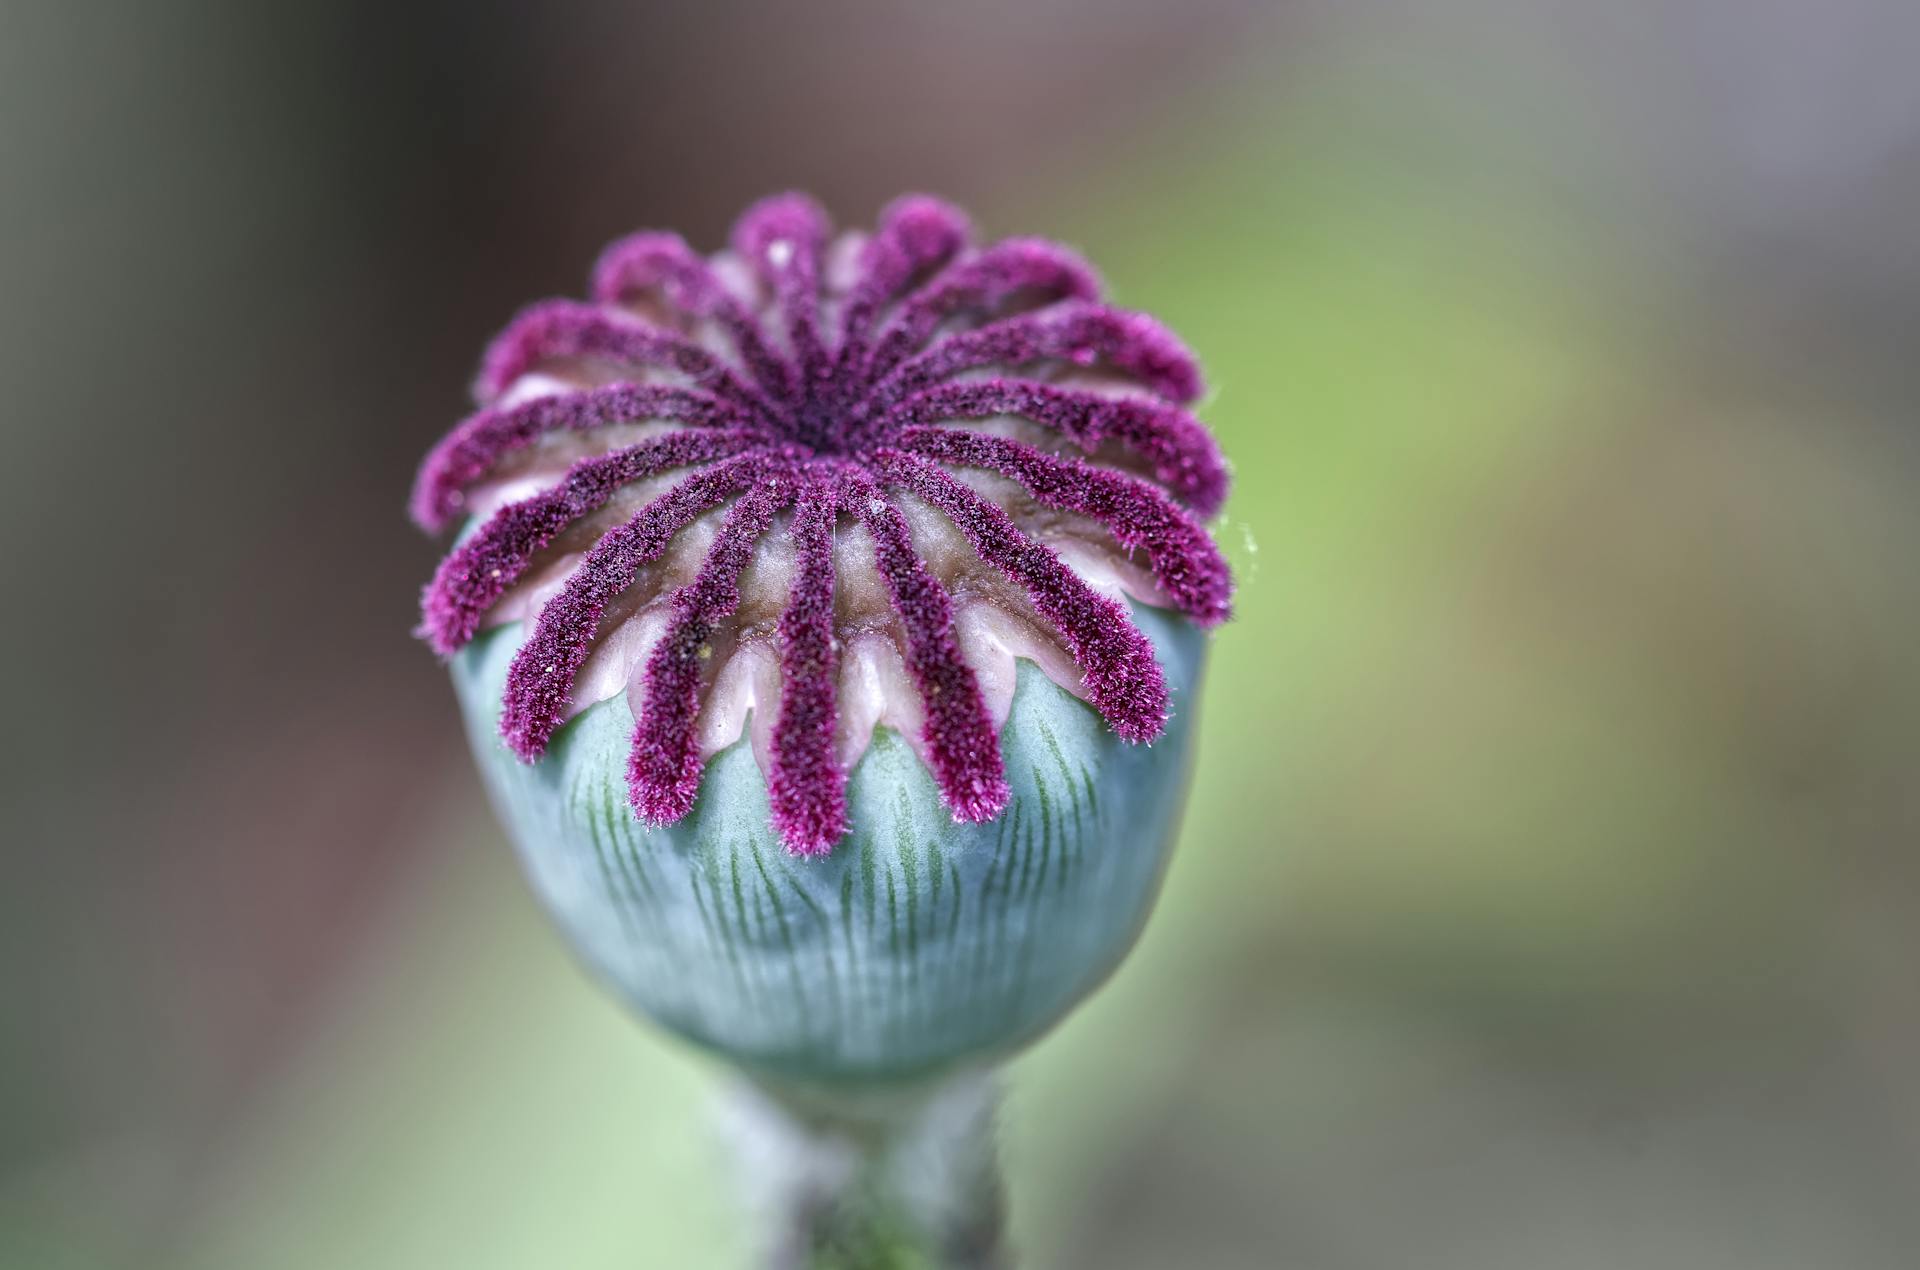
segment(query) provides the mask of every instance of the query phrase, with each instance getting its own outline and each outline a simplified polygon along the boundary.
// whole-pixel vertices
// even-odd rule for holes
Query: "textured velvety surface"
[[[593,537],[545,592],[502,684],[501,734],[520,759],[535,763],[582,708],[580,676],[598,648],[673,581],[668,613],[657,613],[629,698],[637,718],[626,768],[629,805],[648,824],[673,824],[690,812],[703,775],[702,710],[730,650],[774,632],[741,628],[742,580],[758,561],[786,579],[777,639],[779,716],[761,750],[772,825],[794,854],[828,853],[850,824],[836,739],[840,724],[839,652],[847,640],[883,634],[918,701],[906,730],[954,821],[979,824],[1002,816],[1014,794],[961,609],[986,603],[1037,634],[1006,637],[1024,654],[1046,641],[1062,655],[1036,663],[1091,704],[1122,741],[1147,744],[1165,730],[1170,690],[1152,645],[1117,596],[1133,577],[1149,577],[1154,597],[1203,627],[1228,617],[1232,580],[1201,520],[1221,506],[1227,469],[1210,436],[1187,409],[1203,387],[1193,357],[1155,321],[1101,305],[1098,276],[1068,248],[1025,237],[973,248],[965,216],[932,198],[907,197],[886,208],[873,235],[835,240],[825,213],[806,197],[787,193],[752,206],[733,229],[731,252],[704,259],[676,235],[645,231],[610,246],[594,269],[592,305],[555,299],[527,308],[489,348],[475,389],[483,405],[426,457],[411,502],[421,526],[441,530],[517,472],[532,492],[493,511],[443,562],[424,594],[422,634],[444,656],[466,647],[514,588],[554,562],[560,540],[591,524]],[[861,566],[891,611],[842,615],[834,552],[845,534],[865,535]],[[1091,525],[1111,570],[1092,580],[1055,548],[1090,541],[1062,518]],[[696,569],[662,564],[685,530],[717,520]],[[983,584],[941,537],[967,548],[1000,581]],[[592,451],[541,476],[568,444]],[[963,468],[983,474],[1007,494],[960,479]]]

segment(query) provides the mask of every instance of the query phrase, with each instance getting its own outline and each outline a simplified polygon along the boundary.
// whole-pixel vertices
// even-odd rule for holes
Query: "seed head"
[[[1024,237],[977,247],[960,211],[918,195],[889,205],[872,234],[835,236],[813,201],[790,193],[757,203],[738,220],[728,250],[703,259],[675,234],[642,232],[609,246],[593,272],[591,303],[551,300],[525,309],[488,348],[474,391],[481,407],[429,452],[413,490],[412,515],[427,530],[473,521],[424,591],[422,635],[451,657],[486,627],[524,619],[529,628],[505,678],[499,733],[524,762],[539,760],[571,717],[624,690],[636,719],[626,777],[630,807],[647,824],[674,825],[694,808],[706,761],[748,730],[767,785],[772,824],[790,853],[825,854],[848,832],[847,777],[880,723],[894,726],[920,755],[954,821],[993,822],[1012,797],[997,731],[1010,711],[1017,658],[1034,662],[1130,743],[1152,742],[1166,727],[1170,694],[1152,643],[1129,614],[1128,597],[1211,627],[1228,616],[1232,580],[1203,523],[1223,502],[1228,477],[1216,445],[1188,409],[1203,390],[1192,355],[1153,319],[1104,305],[1094,271],[1064,246]]]

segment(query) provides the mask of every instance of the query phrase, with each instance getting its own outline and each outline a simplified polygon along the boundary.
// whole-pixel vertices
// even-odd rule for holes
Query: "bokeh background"
[[[577,291],[600,243],[638,225],[673,225],[709,246],[749,198],[802,185],[857,223],[903,188],[947,194],[995,232],[1047,232],[1086,248],[1126,304],[1158,311],[1202,352],[1218,391],[1205,412],[1238,465],[1222,535],[1241,575],[1240,621],[1220,634],[1191,817],[1156,920],[1118,979],[1017,1066],[1005,1130],[1017,1234],[1035,1268],[1903,1270],[1920,1262],[1920,426],[1920,10],[1902,0],[1482,0],[677,3],[0,3],[0,511],[6,728],[0,731],[0,1265],[28,1270],[739,1266],[746,1244],[712,1117],[712,1065],[623,1017],[580,978],[520,884],[468,766],[443,673],[407,633],[437,551],[402,516],[413,462],[457,415],[481,343],[524,299]]]

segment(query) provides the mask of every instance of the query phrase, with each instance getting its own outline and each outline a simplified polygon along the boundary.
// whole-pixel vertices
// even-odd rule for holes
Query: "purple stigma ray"
[[[704,392],[667,385],[638,385],[622,383],[588,391],[538,397],[507,409],[485,408],[463,421],[429,453],[420,470],[410,502],[411,515],[419,526],[435,533],[445,528],[464,506],[464,490],[489,474],[504,455],[530,446],[547,434],[563,430],[584,431],[612,424],[663,421],[704,428],[748,429],[755,421],[740,408]]]
[[[994,379],[940,384],[906,401],[889,413],[886,423],[898,427],[955,420],[980,420],[1002,415],[1019,416],[1065,435],[1083,451],[1091,452],[1108,439],[1118,440],[1153,463],[1154,476],[1203,517],[1216,513],[1224,501],[1228,479],[1225,462],[1207,431],[1183,409],[1139,398],[1114,396],[1027,380]]]
[[[1229,616],[1233,580],[1202,522],[1223,504],[1229,471],[1210,435],[1187,408],[1203,391],[1194,357],[1154,319],[1102,305],[1096,273],[1071,250],[1040,239],[1008,239],[976,249],[963,211],[919,194],[889,203],[865,242],[831,244],[831,222],[812,199],[790,192],[757,202],[735,222],[730,254],[703,258],[674,233],[636,233],[609,246],[593,269],[590,304],[555,299],[524,309],[488,347],[474,390],[483,408],[457,425],[424,459],[409,502],[414,520],[431,531],[451,525],[513,457],[564,431],[589,452],[539,493],[500,508],[447,554],[423,593],[421,634],[443,656],[463,648],[554,555],[555,544],[593,541],[531,622],[508,670],[499,731],[521,760],[536,762],[572,713],[580,671],[614,619],[663,598],[629,591],[689,525],[718,522],[704,559],[668,600],[667,628],[628,691],[637,721],[627,766],[631,804],[645,823],[674,824],[695,806],[702,780],[701,702],[716,681],[703,650],[730,648],[755,554],[767,549],[790,570],[776,633],[741,632],[740,640],[777,639],[780,689],[765,762],[772,827],[792,855],[825,855],[849,832],[848,771],[840,751],[841,621],[891,633],[924,709],[915,741],[944,804],[963,823],[994,820],[1012,797],[990,711],[955,630],[955,598],[923,558],[893,489],[939,513],[940,560],[968,548],[1015,589],[995,593],[1042,626],[1080,670],[1080,690],[1120,738],[1148,742],[1163,729],[1171,702],[1152,644],[1120,603],[1087,584],[1024,519],[1053,526],[1039,508],[1083,518],[1112,537],[1111,551],[1140,554],[1157,590],[1144,593],[1208,627]],[[528,400],[498,403],[531,373],[573,361],[592,363],[597,385],[568,385],[565,369]],[[956,425],[1001,417],[1060,438],[1024,440]],[[1091,369],[1132,381],[1118,391],[1048,381]],[[844,517],[872,544],[872,557],[840,558]],[[612,528],[646,481],[661,491]],[[967,483],[949,470],[970,469],[1013,484]],[[668,428],[635,444],[625,425]],[[1145,587],[1140,574],[1121,573],[1121,586]],[[1008,488],[1006,507],[981,490]]]
[[[774,824],[788,850],[797,855],[827,854],[848,828],[844,771],[836,760],[835,743],[838,714],[837,681],[839,665],[834,627],[834,583],[833,532],[837,506],[831,482],[815,479],[801,489],[789,532],[795,555],[795,572],[780,626],[782,697],[772,742],[772,770],[769,774],[769,797]]]
[[[647,230],[615,241],[603,250],[592,271],[589,292],[598,304],[619,305],[637,292],[659,290],[669,306],[694,317],[717,318],[733,300],[705,260],[696,254],[679,234]],[[743,325],[750,321],[743,312],[738,314]]]
[[[843,496],[872,539],[877,567],[906,636],[905,661],[925,703],[926,721],[924,736],[929,763],[945,804],[958,822],[980,823],[994,819],[1011,798],[993,725],[973,671],[961,655],[953,630],[951,600],[915,550],[906,520],[899,509],[881,497],[877,484],[862,470],[849,467],[844,474]]]
[[[1203,393],[1203,383],[1196,361],[1178,340],[1151,318],[1095,304],[1068,302],[1050,308],[1019,314],[982,327],[947,335],[892,371],[872,389],[866,407],[869,414],[881,413],[938,382],[972,370],[1045,361],[1063,361],[1082,368],[1102,361],[1133,377],[1158,396],[1178,405],[1189,405]]]
[[[603,252],[594,269],[590,285],[593,296],[601,304],[617,304],[636,291],[661,290],[667,302],[691,317],[715,321],[725,331],[756,381],[777,399],[792,391],[791,369],[769,345],[760,326],[704,259],[695,254],[678,234],[645,231],[619,241]]]
[[[700,698],[702,650],[717,624],[736,609],[740,598],[739,579],[775,514],[793,498],[792,481],[777,475],[763,478],[731,507],[696,579],[673,595],[674,620],[650,655],[644,674],[644,692],[630,757],[629,784],[631,804],[644,821],[661,826],[684,818],[695,802],[702,766],[694,729]]]
[[[943,321],[962,312],[985,312],[1022,292],[1040,292],[1044,303],[1095,299],[1101,290],[1098,277],[1082,259],[1061,245],[1037,239],[1008,239],[953,264],[903,303],[899,314],[882,333],[870,360],[868,374],[874,380],[887,374],[907,355],[924,345]]]
[[[715,431],[680,433],[580,461],[570,468],[559,484],[530,498],[507,505],[444,559],[423,598],[423,625],[433,649],[448,657],[472,639],[486,612],[524,572],[535,554],[569,525],[606,505],[622,487],[669,470],[714,461],[739,452],[755,440],[749,433]]]
[[[647,505],[628,522],[604,535],[539,615],[535,629],[510,666],[501,725],[502,736],[517,755],[530,762],[540,756],[567,713],[574,678],[587,655],[606,606],[632,583],[641,565],[658,557],[675,534],[720,502],[764,476],[771,463],[763,455],[747,454],[701,471]]]
[[[830,228],[825,212],[806,195],[790,193],[761,200],[739,218],[732,235],[734,249],[751,263],[762,280],[773,290],[794,354],[799,388],[805,400],[814,400],[831,370],[817,323],[822,255]]]
[[[1015,481],[1042,505],[1087,516],[1107,528],[1121,548],[1145,551],[1156,581],[1183,613],[1202,626],[1215,626],[1230,617],[1232,588],[1228,565],[1206,530],[1158,487],[1144,480],[1079,461],[1055,457],[1024,443],[1006,438],[945,427],[912,427],[900,434],[900,447],[924,459],[990,471]]]
[[[1150,641],[1133,625],[1121,604],[1096,593],[1055,555],[1020,531],[1002,508],[982,497],[928,461],[893,449],[876,454],[876,461],[891,480],[949,516],[983,559],[1025,590],[1038,613],[1057,628],[1083,673],[1088,695],[1107,723],[1125,740],[1136,743],[1152,741],[1163,731],[1168,711],[1168,693]]]
[[[865,340],[882,305],[898,297],[922,270],[944,267],[970,240],[972,230],[964,213],[944,202],[923,196],[907,196],[894,202],[881,212],[879,232],[863,245],[856,284],[849,297],[843,319],[839,368],[842,374],[856,369],[855,360],[864,360]]]
[[[547,301],[524,310],[488,347],[474,391],[482,404],[491,403],[518,379],[547,361],[580,356],[684,375],[695,386],[720,395],[774,420],[779,415],[765,398],[743,383],[721,359],[687,337],[651,326],[618,311],[598,309],[570,301]]]

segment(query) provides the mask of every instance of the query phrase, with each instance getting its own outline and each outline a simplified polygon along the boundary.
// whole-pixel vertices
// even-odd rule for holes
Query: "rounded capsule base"
[[[851,832],[828,856],[798,859],[785,852],[771,826],[765,781],[744,740],[711,759],[692,812],[675,826],[648,828],[628,807],[625,775],[634,722],[624,694],[599,704],[566,725],[538,764],[522,765],[497,736],[504,677],[523,630],[518,624],[483,635],[453,660],[453,675],[478,764],[533,886],[589,969],[641,1012],[672,1031],[768,1078],[828,1085],[906,1081],[1009,1053],[1051,1026],[1109,974],[1130,947],[1150,909],[1174,839],[1192,759],[1194,708],[1208,637],[1178,616],[1135,604],[1132,617],[1154,641],[1172,698],[1166,733],[1150,746],[1122,742],[1090,708],[1024,662],[1001,746],[1013,800],[997,821],[979,825],[954,823],[922,763],[899,734],[880,728],[847,782]]]

